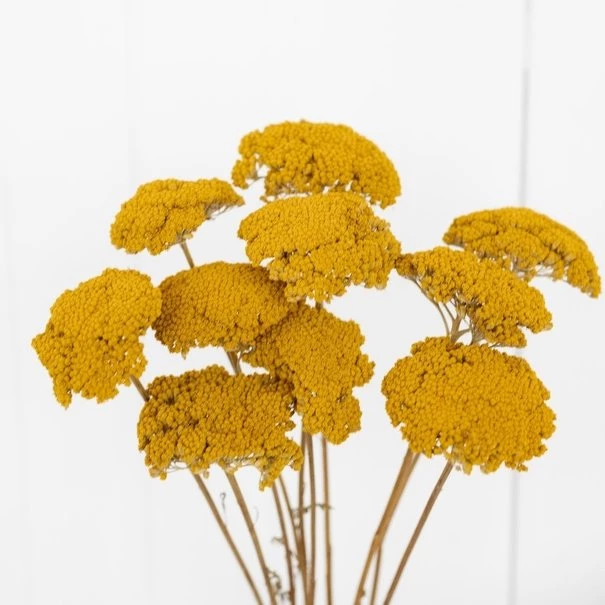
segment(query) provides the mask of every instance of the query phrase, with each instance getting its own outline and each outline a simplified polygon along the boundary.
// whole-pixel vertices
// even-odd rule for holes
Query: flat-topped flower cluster
[[[369,382],[375,366],[362,349],[365,340],[359,325],[337,317],[323,306],[355,285],[384,289],[392,272],[415,283],[442,315],[447,334],[414,344],[410,355],[398,360],[382,381],[388,415],[414,452],[430,456],[440,453],[469,471],[475,465],[488,473],[503,465],[524,471],[528,460],[545,452],[545,441],[554,431],[554,414],[545,403],[550,395],[525,360],[494,348],[526,346],[525,329],[535,333],[551,328],[552,319],[541,292],[527,282],[539,275],[562,279],[594,297],[601,292],[599,273],[587,245],[570,229],[531,209],[507,208],[481,211],[455,219],[443,239],[449,246],[405,254],[386,221],[373,208],[392,206],[402,189],[392,162],[377,146],[345,125],[303,122],[279,123],[243,137],[230,183],[213,178],[195,181],[159,180],[143,185],[120,209],[110,230],[112,244],[131,254],[146,250],[155,255],[180,244],[191,266],[154,286],[149,277],[132,270],[110,269],[58,297],[45,331],[32,341],[53,380],[56,397],[66,407],[75,393],[102,402],[119,394],[117,386],[139,381],[147,364],[140,339],[150,327],[169,351],[185,355],[194,347],[220,346],[227,352],[236,376],[215,365],[175,376],[159,376],[140,390],[145,398],[138,426],[139,444],[152,475],[164,478],[170,470],[185,466],[197,473],[217,464],[230,472],[249,464],[261,471],[261,487],[270,486],[287,465],[299,470],[303,460],[300,447],[288,436],[299,417],[304,434],[320,434],[336,445],[361,428],[361,406],[353,391]],[[244,204],[234,186],[244,189],[263,178],[265,205],[242,220],[237,234],[245,241],[249,263],[216,262],[195,267],[185,243],[204,222],[226,209]],[[243,376],[241,362],[261,372]]]

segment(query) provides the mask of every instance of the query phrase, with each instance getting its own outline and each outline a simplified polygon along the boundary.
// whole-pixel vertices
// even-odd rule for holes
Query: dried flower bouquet
[[[328,444],[338,445],[361,428],[361,408],[352,391],[370,381],[375,366],[362,349],[364,337],[356,322],[341,320],[324,306],[353,285],[383,289],[392,272],[413,282],[441,316],[445,333],[413,344],[409,355],[398,360],[381,382],[388,416],[408,444],[393,489],[369,547],[354,594],[354,603],[377,603],[382,546],[397,505],[420,457],[442,455],[446,462],[382,602],[390,604],[406,564],[444,482],[455,467],[469,474],[475,465],[488,474],[503,466],[525,472],[529,460],[544,453],[556,416],[546,403],[550,394],[525,360],[500,349],[526,346],[525,329],[535,333],[551,328],[551,317],[541,292],[529,283],[538,275],[564,281],[595,298],[601,291],[600,279],[591,251],[574,232],[546,216],[525,208],[486,210],[456,218],[443,238],[447,245],[404,255],[387,222],[376,215],[372,206],[390,207],[402,191],[394,165],[376,145],[346,126],[301,121],[272,125],[243,137],[230,183],[215,179],[194,181],[160,180],[143,185],[122,206],[111,228],[111,243],[129,253],[161,253],[176,245],[182,249],[189,267],[154,286],[149,276],[133,270],[109,269],[61,295],[53,305],[46,329],[32,343],[52,379],[56,398],[67,409],[74,393],[101,403],[118,395],[118,385],[135,385],[143,400],[138,426],[138,444],[152,476],[164,479],[171,470],[186,469],[192,474],[258,603],[333,603],[330,527],[331,519]],[[244,201],[234,187],[244,189],[261,178],[264,182],[264,206],[241,221],[238,234],[245,242],[249,263],[218,262],[196,266],[186,243],[204,221]],[[286,585],[283,589],[268,566],[235,471],[253,465],[260,472],[260,489],[271,489],[284,545]],[[147,364],[140,338],[150,328],[169,351],[185,355],[193,347],[219,346],[225,350],[231,371],[216,365],[174,376],[159,376],[146,386],[139,382]],[[205,484],[212,464],[225,472],[253,541],[265,586],[258,585]],[[325,596],[316,594],[319,524],[325,550]],[[287,465],[299,472],[298,495],[291,496],[281,474]],[[322,474],[322,498],[318,499],[317,468]],[[291,436],[298,423],[301,428],[300,440]],[[242,361],[259,372],[243,372]]]

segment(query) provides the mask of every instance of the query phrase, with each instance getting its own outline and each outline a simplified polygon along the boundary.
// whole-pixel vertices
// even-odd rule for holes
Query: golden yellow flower
[[[456,218],[444,236],[444,241],[449,244],[459,246],[480,256],[496,259],[509,269],[518,273],[529,280],[538,275],[544,275],[556,280],[563,279],[573,286],[594,297],[599,296],[601,289],[601,281],[594,258],[587,245],[575,232],[547,216],[526,208],[511,207],[477,212]]]
[[[471,323],[474,342],[484,339],[490,343],[505,346],[518,347],[525,346],[526,339],[520,327],[527,327],[534,333],[551,328],[552,317],[546,307],[543,295],[516,275],[488,259],[481,260],[469,252],[452,250],[445,247],[437,247],[428,251],[404,255],[396,262],[396,269],[403,276],[414,280],[429,298],[437,303],[451,303],[456,311]]]
[[[325,310],[301,305],[298,310],[273,327],[260,338],[251,352],[245,353],[241,358],[254,366],[266,368],[278,377],[293,384],[296,401],[296,410],[302,417],[304,430],[310,434],[322,433],[331,442],[337,444],[345,440],[351,433],[360,430],[361,412],[358,401],[352,394],[352,388],[366,384],[372,376],[374,364],[359,350],[364,341],[359,327],[354,321],[343,321]]]
[[[51,315],[44,332],[34,338],[32,344],[53,380],[55,396],[64,407],[68,407],[72,399],[72,393],[79,393],[86,398],[96,398],[99,403],[118,395],[117,384],[130,385],[129,375],[140,377],[146,366],[142,345],[139,340],[159,314],[161,307],[160,291],[153,286],[149,277],[134,270],[107,269],[101,275],[83,282],[74,290],[67,290],[56,300],[51,309]]]
[[[259,178],[259,171],[266,171],[264,201],[270,201],[283,196],[312,193],[317,194],[329,191],[350,191],[363,195],[368,202],[386,207],[394,203],[401,190],[399,177],[391,161],[376,145],[347,126],[334,124],[301,122],[286,122],[268,126],[262,131],[254,131],[244,136],[239,147],[240,158],[232,169],[232,178],[235,185],[244,188]]]
[[[227,182],[215,179],[192,181],[181,181],[174,179],[152,181],[139,187],[135,195],[123,204],[111,227],[111,241],[118,248],[122,248],[131,253],[136,253],[146,249],[152,254],[157,255],[170,247],[187,239],[206,220],[229,207],[242,205],[244,201]]]
[[[287,464],[298,471],[302,463],[302,453],[299,446],[284,434],[296,426],[291,419],[293,411],[293,397],[289,385],[264,374],[232,376],[220,366],[212,366],[200,371],[191,371],[179,376],[164,376],[156,378],[148,388],[150,398],[143,407],[138,424],[139,449],[146,452],[145,462],[153,476],[165,478],[168,471],[182,463],[196,473],[207,470],[214,462],[227,470],[234,471],[244,466],[253,465],[261,472],[260,489],[271,485]]]
[[[228,350],[244,349],[251,345],[261,333],[296,309],[296,305],[288,303],[284,295],[284,285],[269,279],[268,273],[265,269],[242,263],[215,262],[180,272],[164,280],[160,285],[162,296],[162,311],[153,325],[157,339],[168,347],[171,351],[186,354],[191,347],[220,346]]]
[[[320,302],[327,301],[334,295],[342,295],[349,284],[363,284],[367,287],[384,287],[400,251],[400,244],[391,233],[387,222],[377,217],[360,196],[350,193],[331,193],[304,197],[294,197],[276,201],[252,213],[242,221],[238,235],[247,242],[246,252],[251,261],[257,265],[269,258],[268,268],[271,278],[286,282],[286,295],[291,301],[308,296]]]
[[[387,399],[386,410],[394,426],[401,426],[402,435],[409,443],[411,450],[429,456],[441,453],[451,460],[461,464],[467,473],[475,464],[485,472],[493,472],[503,464],[510,468],[522,471],[527,470],[525,462],[544,453],[547,449],[543,442],[554,433],[555,414],[544,402],[549,399],[549,393],[525,360],[491,349],[486,345],[471,345],[453,344],[448,338],[429,338],[412,346],[412,355],[399,360],[383,379],[382,390]]]

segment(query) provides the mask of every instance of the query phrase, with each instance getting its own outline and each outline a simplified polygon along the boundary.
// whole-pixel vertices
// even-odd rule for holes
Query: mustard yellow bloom
[[[519,347],[526,345],[526,339],[520,327],[526,327],[535,333],[550,328],[552,318],[541,293],[516,275],[488,259],[481,260],[469,252],[452,250],[445,247],[437,247],[428,251],[404,255],[396,262],[396,269],[403,276],[414,280],[430,299],[437,303],[451,303],[455,309],[471,322],[475,340],[485,339],[489,343],[506,346]]]
[[[152,181],[139,187],[135,195],[123,204],[111,227],[111,242],[118,248],[123,248],[129,253],[137,253],[146,248],[151,254],[156,255],[190,237],[203,222],[218,213],[230,207],[242,205],[244,201],[227,182],[215,179],[192,181],[182,181],[174,179]]]
[[[270,280],[266,269],[242,263],[215,262],[180,272],[164,280],[160,285],[162,296],[162,311],[153,325],[157,339],[168,347],[171,351],[186,354],[191,347],[220,346],[228,350],[244,349],[251,345],[261,333],[296,309],[296,305],[288,303],[284,295],[284,284]]]
[[[159,290],[154,288],[149,277],[134,270],[107,269],[101,275],[83,282],[74,290],[67,290],[57,299],[51,308],[51,315],[44,332],[33,338],[32,345],[53,380],[55,397],[64,407],[68,407],[72,399],[72,393],[79,393],[86,398],[96,398],[99,403],[118,395],[117,384],[130,385],[129,376],[141,377],[146,365],[142,344],[139,340],[159,314],[161,307],[161,298]]]
[[[479,466],[485,473],[494,471],[504,464],[510,468],[522,471],[527,470],[525,462],[544,453],[547,449],[542,441],[553,435],[555,414],[544,402],[549,399],[549,393],[525,360],[491,349],[486,345],[471,345],[453,344],[448,338],[429,338],[412,346],[412,355],[399,360],[383,379],[382,391],[387,399],[386,409],[393,425],[399,426],[412,451],[429,456],[442,453],[450,460],[461,464],[467,473],[474,466]]]
[[[310,434],[322,433],[330,442],[337,444],[345,440],[351,433],[360,430],[361,412],[358,401],[352,394],[352,388],[366,384],[372,376],[374,364],[359,349],[365,340],[356,322],[341,320],[325,310],[302,305],[299,309],[274,326],[257,341],[253,350],[243,354],[242,359],[255,366],[265,368],[278,377],[293,384],[293,392],[296,399],[296,410],[302,417],[304,430]]]
[[[360,196],[350,193],[330,193],[303,197],[294,197],[276,201],[252,213],[241,222],[238,236],[247,241],[246,252],[252,263],[259,265],[269,258],[268,267],[271,278],[286,282],[285,293],[288,299],[295,300],[308,296],[320,302],[327,301],[334,295],[342,295],[349,284],[363,284],[367,287],[384,287],[400,251],[400,244],[391,233],[387,222],[377,217]]]
[[[302,453],[299,446],[284,434],[296,426],[292,420],[293,398],[289,385],[264,374],[232,376],[220,366],[212,366],[200,371],[191,371],[179,376],[162,376],[155,379],[147,389],[150,396],[141,411],[138,426],[139,449],[145,451],[145,462],[152,476],[166,477],[167,472],[182,463],[196,473],[205,471],[215,463],[227,470],[234,471],[244,466],[253,465],[261,472],[260,489],[271,485],[287,464],[298,471],[302,463]]]
[[[586,243],[572,230],[547,216],[526,208],[511,207],[477,212],[456,218],[444,236],[444,241],[449,244],[459,246],[475,253],[479,256],[492,258],[501,262],[504,266],[530,280],[537,275],[545,275],[555,280],[561,279],[596,298],[601,293],[601,281],[594,258]]]
[[[252,182],[260,178],[259,171],[266,170],[264,178],[265,192],[264,201],[271,201],[284,196],[312,193],[317,194],[329,191],[350,191],[362,195],[368,202],[385,207],[395,203],[395,198],[402,193],[399,177],[391,161],[376,145],[347,126],[334,124],[301,122],[286,122],[268,126],[262,131],[254,131],[243,137],[239,147],[240,158],[232,169],[232,180],[237,187],[245,188]]]

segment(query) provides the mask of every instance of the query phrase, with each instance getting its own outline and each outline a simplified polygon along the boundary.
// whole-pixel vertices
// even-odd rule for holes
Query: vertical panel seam
[[[524,0],[522,17],[523,25],[521,79],[520,120],[518,177],[517,207],[527,207],[527,200],[529,169],[529,144],[532,61],[533,29],[533,11],[532,0]],[[518,605],[519,563],[520,531],[520,511],[521,479],[518,472],[513,471],[511,480],[510,503],[510,537],[508,569],[508,586],[507,605]],[[521,355],[521,351],[516,352]]]

